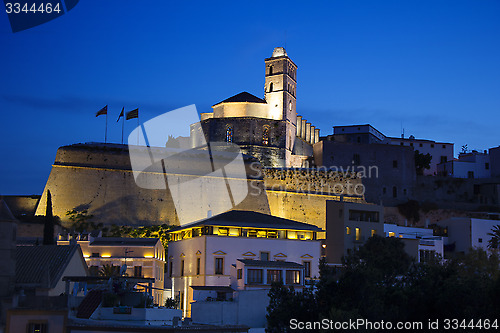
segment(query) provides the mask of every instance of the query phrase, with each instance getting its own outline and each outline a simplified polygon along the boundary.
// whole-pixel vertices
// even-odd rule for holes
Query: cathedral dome
[[[276,57],[287,56],[287,54],[285,48],[281,47],[276,47],[273,52],[272,56],[273,58]]]

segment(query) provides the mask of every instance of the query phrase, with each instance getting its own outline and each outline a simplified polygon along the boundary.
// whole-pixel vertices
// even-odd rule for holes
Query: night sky
[[[168,111],[195,103],[199,112],[211,112],[210,106],[239,92],[247,91],[261,98],[264,93],[264,58],[270,57],[274,47],[285,46],[289,56],[298,65],[297,112],[321,130],[321,135],[331,134],[333,125],[370,124],[386,135],[399,137],[403,126],[407,136],[455,143],[455,155],[465,143],[471,149],[483,150],[500,145],[500,0],[442,1],[347,1],[310,2],[302,1],[236,1],[224,2],[202,1],[83,1],[68,13],[50,22],[22,32],[12,33],[5,11],[0,12],[0,88],[1,134],[0,194],[41,194],[59,146],[82,142],[103,141],[105,117],[96,118],[95,113],[105,105],[109,104],[108,141],[121,142],[121,124],[115,122],[121,109],[140,109],[140,120],[144,121]],[[125,125],[125,138],[137,123],[131,120]]]

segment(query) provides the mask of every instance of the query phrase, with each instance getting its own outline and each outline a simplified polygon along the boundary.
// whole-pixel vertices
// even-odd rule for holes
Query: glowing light
[[[102,257],[105,258],[109,258],[112,256],[109,254],[103,254]]]
[[[83,256],[84,258],[88,258],[91,256],[87,254],[84,254]]]
[[[144,255],[144,258],[152,258],[155,256],[151,255]]]

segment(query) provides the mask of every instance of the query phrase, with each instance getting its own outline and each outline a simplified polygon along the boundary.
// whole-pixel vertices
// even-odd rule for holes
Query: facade
[[[212,106],[214,112],[201,114],[201,129],[198,124],[191,125],[192,146],[196,147],[203,142],[202,135],[207,142],[232,142],[238,144],[243,153],[253,156],[267,167],[301,167],[312,152],[311,146],[319,140],[319,130],[297,115],[296,106],[297,72],[297,66],[288,56],[284,48],[277,47],[270,58],[265,59],[265,93],[264,100],[247,92],[243,92],[222,101]],[[295,143],[296,138],[300,138],[296,147]]]
[[[409,255],[415,258],[419,262],[427,262],[432,256],[444,257],[444,249],[443,245],[444,243],[442,237],[433,235],[433,229],[426,228],[410,227],[401,226],[394,224],[384,224],[384,232],[386,237],[396,237],[402,239],[405,243],[405,249]]]
[[[386,140],[386,136],[377,130],[369,124],[363,125],[336,126],[333,127],[333,135],[328,136],[327,139],[331,141],[349,143],[360,143],[365,144],[382,143]]]
[[[324,140],[314,144],[314,156],[315,164],[319,167],[337,171],[346,170],[356,172],[360,175],[364,189],[364,196],[367,202],[390,205],[406,201],[412,197],[416,176],[413,150],[409,147],[405,147],[382,144],[353,143]]]
[[[89,235],[79,235],[74,239],[82,248],[83,256],[88,267],[91,275],[97,276],[104,265],[114,266],[118,273],[125,263],[126,269],[125,273],[132,277],[154,278],[153,291],[153,295],[154,303],[161,305],[165,303],[164,294],[164,277],[165,255],[164,247],[158,238],[130,238],[98,237],[94,238]],[[61,245],[70,244],[71,240],[69,236],[60,235],[57,243]]]
[[[491,172],[490,155],[485,151],[482,153],[475,151],[468,153],[460,153],[458,159],[454,159],[437,165],[439,175],[448,176],[459,178],[491,178]]]
[[[304,279],[319,277],[320,241],[316,240],[317,233],[322,230],[315,226],[264,214],[246,211],[231,211],[172,230],[168,253],[168,272],[172,280],[173,297],[179,299],[185,316],[190,316],[191,309],[190,304],[193,300],[193,291],[191,286],[221,286],[239,288],[243,290],[259,288],[270,288],[267,278],[262,275],[262,283],[252,283],[253,279],[245,274],[258,274],[260,273],[247,270],[264,268],[250,268],[252,264],[275,265],[291,265],[304,272],[299,278],[299,285],[304,283]],[[235,266],[236,282],[231,273]],[[286,272],[281,276],[286,279]],[[239,276],[238,269],[242,270]]]
[[[339,265],[342,264],[342,257],[347,254],[353,249],[363,245],[368,238],[374,235],[383,235],[384,231],[384,210],[383,206],[368,204],[331,201],[327,201],[326,211],[327,213],[326,247],[326,259],[329,264]]]
[[[479,248],[488,251],[488,241],[492,238],[488,233],[492,232],[493,227],[500,225],[500,220],[493,220],[464,217],[456,217],[437,222],[437,225],[442,228],[447,248],[452,256],[453,253],[466,253],[473,248]]]
[[[416,139],[412,135],[408,138],[387,137],[386,142],[393,145],[407,146],[412,147],[414,150],[425,155],[427,153],[431,155],[432,159],[430,163],[430,169],[424,169],[424,175],[436,175],[438,172],[437,165],[451,160],[454,158],[454,143],[437,142],[432,140]]]

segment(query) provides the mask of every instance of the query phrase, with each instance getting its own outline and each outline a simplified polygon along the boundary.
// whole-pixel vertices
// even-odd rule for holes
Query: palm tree
[[[111,277],[115,277],[119,276],[119,266],[110,265],[108,264],[103,265],[103,266],[99,272],[99,276],[107,278]]]
[[[488,233],[487,235],[492,237],[488,242],[488,248],[491,249],[498,250],[500,246],[500,225],[497,225],[493,227],[492,232]]]

